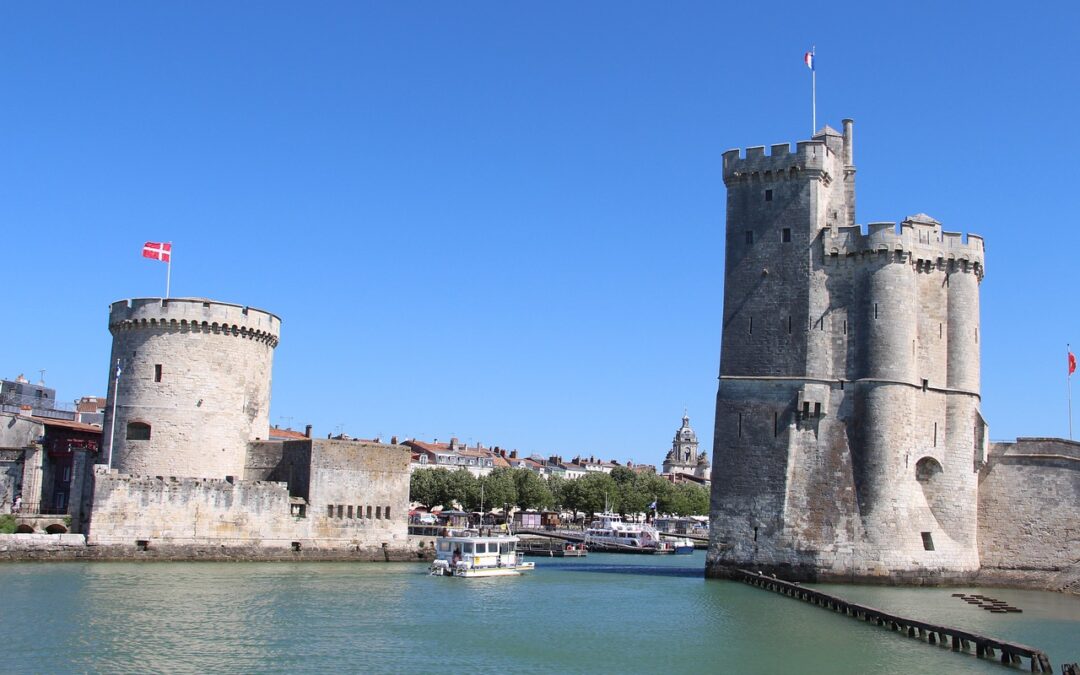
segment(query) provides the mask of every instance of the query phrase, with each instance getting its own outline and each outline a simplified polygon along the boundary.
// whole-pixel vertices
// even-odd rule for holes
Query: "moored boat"
[[[672,553],[675,549],[670,543],[663,541],[655,528],[646,523],[629,523],[622,520],[621,515],[610,513],[598,514],[585,533],[585,541],[590,550],[601,550],[617,552],[642,553]]]
[[[507,576],[518,575],[534,568],[535,563],[523,561],[521,552],[517,548],[519,537],[508,534],[484,534],[475,530],[446,531],[445,535],[436,538],[435,546],[436,556],[429,569],[429,573],[436,576],[473,577]]]
[[[674,548],[673,553],[677,555],[688,555],[693,554],[695,547],[695,542],[688,538],[679,538],[681,539],[676,539],[670,542]]]

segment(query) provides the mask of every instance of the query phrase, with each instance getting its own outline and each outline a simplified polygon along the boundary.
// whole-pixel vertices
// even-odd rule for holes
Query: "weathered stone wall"
[[[109,393],[103,437],[106,448],[113,440],[113,467],[131,475],[221,478],[243,476],[247,441],[265,437],[268,431],[272,356],[280,332],[280,320],[272,314],[252,308],[200,299],[170,299],[144,298],[113,303],[108,324],[114,338],[109,367]],[[149,440],[127,439],[130,423],[149,424]],[[114,373],[118,359],[123,369],[117,393]],[[117,433],[112,432],[113,399],[117,401],[116,416]]]
[[[165,477],[134,477],[99,467],[95,475],[89,536],[91,544],[135,546],[141,540],[149,546],[201,546],[365,550],[398,550],[408,547],[407,524],[410,450],[403,446],[328,440],[251,443],[245,475],[268,480],[226,480]],[[294,504],[290,497],[303,500]]]
[[[1040,576],[1053,588],[1055,579],[1061,579],[1059,590],[1070,583],[1080,581],[1080,512],[1080,443],[1061,439],[1039,438],[1018,438],[1015,443],[992,443],[986,466],[981,471],[979,481],[979,548],[985,577]]]
[[[295,444],[309,443],[311,448],[311,468],[308,518],[311,524],[311,537],[330,539],[357,538],[385,543],[392,547],[402,546],[406,544],[409,500],[409,465],[412,453],[406,446],[368,443],[352,441],[314,440]]]
[[[107,471],[100,465],[94,476],[93,503],[89,531],[89,542],[96,544],[123,544],[135,546],[138,540],[190,544],[213,541],[223,546],[240,545],[289,546],[298,530],[290,513],[288,490],[283,483],[269,482],[163,477],[139,477]]]

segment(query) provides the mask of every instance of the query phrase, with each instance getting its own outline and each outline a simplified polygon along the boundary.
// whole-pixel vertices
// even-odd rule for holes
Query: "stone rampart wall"
[[[99,467],[94,475],[93,506],[89,534],[90,544],[168,549],[179,547],[212,546],[235,549],[345,550],[358,551],[404,550],[407,546],[407,507],[383,494],[375,496],[397,507],[391,519],[343,518],[328,517],[325,509],[293,510],[287,485],[283,482],[130,476]],[[406,472],[405,493],[406,501],[408,480]]]
[[[987,464],[980,474],[979,495],[979,546],[983,571],[987,576],[1015,573],[1021,576],[1041,574],[1047,578],[1047,586],[1060,590],[1073,580],[1080,579],[1080,484],[1080,443],[1062,439],[1020,438],[1014,443],[992,443]],[[1054,578],[1061,578],[1061,583],[1055,586]]]

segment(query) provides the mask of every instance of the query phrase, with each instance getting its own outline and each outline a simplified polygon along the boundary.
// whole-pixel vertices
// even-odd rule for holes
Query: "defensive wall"
[[[1014,442],[996,442],[991,444],[988,460],[980,473],[979,492],[979,546],[982,565],[980,580],[1021,585],[1038,585],[1049,589],[1080,593],[1080,443],[1063,439],[1043,438],[1019,438]]]
[[[247,442],[266,436],[269,422],[272,356],[280,335],[280,319],[273,314],[249,307],[197,298],[139,298],[111,304],[108,328],[114,336],[109,366],[109,389],[103,436],[106,448],[112,443],[113,467],[130,474],[221,478],[243,476]],[[115,401],[116,434],[113,429],[113,402]],[[121,370],[119,380],[115,376],[118,362]]]
[[[250,551],[258,558],[260,549],[348,551],[369,554],[374,558],[409,555],[407,525],[410,452],[402,446],[331,440],[306,440],[300,441],[252,443],[244,478],[213,479],[160,476],[133,476],[98,467],[94,477],[92,516],[88,540],[91,545],[119,546],[180,552],[209,546]]]

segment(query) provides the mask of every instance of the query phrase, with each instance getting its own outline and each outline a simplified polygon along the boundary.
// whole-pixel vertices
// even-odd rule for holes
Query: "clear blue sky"
[[[720,155],[725,149],[804,139],[810,135],[810,75],[801,58],[812,43],[818,47],[818,125],[855,118],[859,222],[891,220],[926,211],[952,230],[979,233],[987,239],[987,275],[982,287],[983,409],[994,438],[1067,434],[1065,342],[1080,343],[1076,305],[1078,56],[1080,13],[1077,3],[888,3],[656,3],[54,3],[5,4],[0,23],[0,209],[6,277],[1,376],[45,374],[62,399],[106,392],[108,369],[107,307],[113,300],[163,294],[165,266],[139,257],[144,240],[174,241],[173,296],[203,296],[268,309],[284,319],[274,365],[272,422],[327,432],[476,441],[533,452],[594,455],[659,463],[686,407],[706,449],[710,449],[722,309],[724,203]]]

